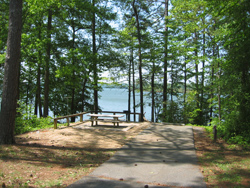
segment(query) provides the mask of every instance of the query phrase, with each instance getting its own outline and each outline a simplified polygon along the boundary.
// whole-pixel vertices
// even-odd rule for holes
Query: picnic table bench
[[[120,122],[119,118],[123,117],[125,115],[113,115],[97,114],[89,114],[88,116],[92,117],[91,118],[91,126],[95,125],[94,124],[94,121],[97,126],[99,124],[96,122],[101,121],[105,121],[112,122],[114,125],[115,127],[116,123],[118,127],[119,126],[119,122]]]

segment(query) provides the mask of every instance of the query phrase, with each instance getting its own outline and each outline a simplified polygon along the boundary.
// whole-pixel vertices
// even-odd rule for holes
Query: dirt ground
[[[20,187],[33,188],[48,187],[57,188],[66,187],[83,177],[87,175],[111,157],[120,148],[127,142],[131,140],[139,133],[150,125],[150,122],[136,123],[121,123],[119,127],[115,127],[108,123],[100,123],[100,125],[95,127],[91,127],[90,122],[72,124],[68,127],[53,128],[31,132],[16,136],[16,145],[0,145],[0,186],[13,188]],[[250,159],[250,152],[242,150],[241,148],[227,149],[230,147],[221,138],[215,144],[204,129],[199,127],[193,127],[196,152],[199,159],[201,169],[208,187],[250,187]]]
[[[84,124],[80,123],[71,124],[69,127],[61,127],[57,129],[52,128],[48,129],[31,132],[16,136],[16,145],[0,145],[0,186],[14,188],[24,187],[33,188],[48,187],[57,188],[66,187],[83,177],[87,175],[107,160],[120,148],[127,142],[134,138],[137,134],[150,125],[148,122],[140,123],[120,123],[120,127],[115,127],[108,123],[99,123],[100,125],[95,127],[91,127],[91,122],[85,122]]]
[[[16,140],[17,144],[41,145],[45,146],[62,147],[70,148],[93,149],[115,149],[119,148],[125,144],[129,140],[136,136],[140,131],[151,125],[147,122],[141,123],[120,123],[120,126],[114,126],[109,123],[101,122],[96,126],[91,127],[91,122],[85,122],[83,123],[76,123],[72,124],[68,127],[63,127],[56,129],[50,128],[52,129],[31,132],[16,136]]]
[[[227,143],[221,138],[217,139],[215,143],[210,136],[208,132],[207,133],[203,127],[193,127],[194,133],[194,137],[196,152],[197,156],[199,160],[201,172],[203,173],[204,179],[208,188],[212,188],[216,187],[221,188],[250,188],[250,149],[243,149],[241,146]]]

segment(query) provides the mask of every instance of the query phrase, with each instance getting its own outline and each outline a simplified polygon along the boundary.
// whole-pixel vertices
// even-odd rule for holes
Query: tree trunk
[[[153,60],[152,74],[151,79],[151,93],[152,97],[151,112],[151,122],[154,122],[155,120],[155,115],[154,117],[155,111],[155,81],[154,83],[155,77],[155,61]]]
[[[174,62],[172,62],[171,65],[171,81],[170,92],[170,96],[171,106],[172,106],[173,100],[173,96],[174,92],[173,94],[174,90],[173,92],[174,88],[174,70],[173,65],[174,67]],[[172,110],[173,109],[169,110],[172,111]]]
[[[72,98],[71,103],[71,114],[75,114],[76,113],[75,104],[75,85],[74,87],[75,81],[75,62],[76,64],[75,59],[75,54],[73,54],[72,57],[72,68],[73,66],[72,81],[73,79],[72,83],[71,88],[72,86],[71,92],[72,90],[71,100]],[[72,33],[72,48],[74,52],[75,49],[75,37],[76,29],[75,31],[74,21],[71,22],[73,22],[72,25],[73,23],[72,28],[73,32]],[[71,117],[71,122],[75,122],[75,117]]]
[[[133,53],[133,47],[132,49],[132,72],[133,86],[132,93],[133,91],[133,112],[136,113],[136,106],[135,91],[135,68],[133,55],[134,51]],[[136,116],[134,113],[134,123],[136,120]]]
[[[73,87],[72,89],[71,92],[72,90],[71,101],[71,114],[75,114],[75,99],[74,101],[75,95],[75,90]],[[71,117],[71,122],[75,122],[75,117]]]
[[[88,79],[86,78],[85,77],[82,89],[82,112],[86,111],[85,110],[85,108],[84,108],[86,104],[85,101],[85,94],[86,86]]]
[[[42,113],[41,100],[41,82],[40,84],[41,71],[40,62],[38,63],[37,72],[37,76],[36,91],[35,107],[35,115],[38,115],[38,111],[39,112],[39,116],[42,117]]]
[[[170,122],[174,122],[174,104],[173,100],[174,94],[174,82],[175,82],[174,78],[175,80],[174,75],[175,74],[174,67],[174,63],[176,62],[172,62],[171,65],[171,79],[170,94],[170,110],[168,116],[168,121]]]
[[[200,119],[201,117],[202,119],[203,111],[204,95],[204,88],[205,72],[205,54],[206,56],[205,51],[205,27],[203,30],[203,50],[202,48],[203,53],[202,68],[202,73],[201,88],[201,102],[200,106],[201,110],[202,111]],[[203,17],[203,25],[205,25],[205,20]]]
[[[50,60],[51,42],[51,38],[52,20],[52,12],[50,8],[48,11],[48,16],[47,33],[47,40],[48,38],[46,53],[47,55],[45,69],[44,93],[44,112],[43,116],[46,117],[48,116],[49,107],[49,68]]]
[[[185,58],[184,67],[185,65],[184,70],[184,122],[186,125],[187,121],[187,117],[186,106],[186,101],[187,87],[187,59],[185,56]]]
[[[198,65],[198,61],[199,60],[195,60],[195,81],[196,85],[195,83],[196,89],[196,93],[197,91],[196,98],[196,107],[199,108],[199,93],[198,95],[199,89],[199,74],[198,76],[199,72]],[[197,59],[198,57],[198,46],[197,42],[198,44],[198,38],[196,30],[195,32],[195,52],[194,50],[195,54],[195,58]]]
[[[221,118],[221,88],[219,83],[218,88],[218,96],[217,94],[218,100],[218,114],[219,122],[220,124]],[[220,80],[221,74],[220,62],[218,61],[218,65],[217,63],[218,68],[217,79]],[[217,56],[218,60],[220,58],[219,48],[217,45]]]
[[[38,49],[38,60],[37,75],[36,92],[35,109],[35,115],[38,115],[37,111],[39,112],[39,116],[42,117],[42,113],[41,96],[41,80],[40,82],[41,76],[41,70],[42,58],[42,54],[40,49]],[[40,20],[38,27],[39,28],[38,39],[41,40],[41,24],[42,24]]]
[[[211,100],[210,105],[211,105],[210,110],[210,116],[209,114],[210,118],[210,126],[212,121],[213,115],[213,108],[212,104],[211,106],[214,95],[214,89],[213,91],[214,87],[213,89],[214,85],[214,64],[210,65],[212,66],[211,69],[211,77],[210,75],[211,79],[211,91],[210,96]],[[213,46],[213,56],[215,59],[216,54],[215,56],[215,43]]]
[[[167,19],[168,13],[168,8],[169,0],[165,0],[165,15],[164,13],[165,19],[165,28],[164,39],[165,43],[164,50],[164,72],[163,89],[163,122],[165,118],[166,120],[167,112],[167,87],[168,87],[167,83],[168,75],[167,77],[168,60],[168,29],[167,25],[168,23],[168,17]]]
[[[37,81],[37,100],[39,112],[39,116],[41,117],[43,116],[42,112],[42,108],[41,95],[41,84],[40,80],[41,74],[41,60],[38,66],[38,70]],[[39,56],[41,55],[40,53]]]
[[[197,32],[196,30],[194,34],[195,36],[194,35],[195,46],[194,55],[196,59],[195,62],[195,81],[196,97],[196,109],[200,109],[200,105],[199,88],[199,73],[198,62],[199,64],[198,59],[198,39]],[[201,125],[202,123],[202,121],[200,117],[201,117],[201,112],[199,111],[197,116],[195,120],[195,124]]]
[[[4,73],[3,88],[1,108],[0,119],[0,144],[14,144],[15,142],[14,136],[15,122],[18,92],[18,75],[20,63],[21,47],[21,40],[22,18],[22,0],[10,0],[9,9],[9,27],[7,45],[6,59],[4,67]]]
[[[97,115],[98,111],[98,83],[97,66],[97,57],[96,40],[96,30],[95,23],[96,25],[95,13],[93,9],[92,17],[92,46],[93,50],[92,48],[93,54],[93,66],[94,76],[93,74],[94,78],[93,77],[94,81],[94,110]],[[92,3],[93,8],[95,7],[95,0],[93,0]]]
[[[143,99],[143,86],[142,69],[142,64],[141,47],[142,43],[141,42],[141,33],[139,20],[139,16],[137,10],[137,8],[135,6],[135,0],[134,0],[132,5],[134,10],[136,21],[137,34],[138,40],[139,49],[138,47],[139,62],[139,67],[138,65],[139,72],[140,94],[140,110],[141,116],[139,117],[141,117],[139,121],[142,122],[143,122],[144,118],[143,120],[144,115],[143,104],[144,104]]]
[[[132,54],[133,52],[133,48],[132,46],[130,53],[130,59],[129,68],[128,73],[129,71],[128,77],[129,77],[128,96],[128,115],[127,120],[130,121],[130,116],[131,102],[131,71],[133,59],[132,60],[133,56]]]

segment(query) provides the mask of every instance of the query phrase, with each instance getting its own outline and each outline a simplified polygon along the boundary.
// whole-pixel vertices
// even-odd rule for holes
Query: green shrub
[[[244,147],[249,147],[250,145],[250,131],[248,130],[242,131],[242,122],[239,121],[238,116],[238,112],[236,111],[232,111],[230,114],[226,115],[227,121],[222,121],[220,122],[218,118],[213,118],[212,123],[211,121],[211,126],[212,128],[215,124],[217,127],[217,131],[218,137],[222,137],[224,139],[230,144],[235,144],[240,145]],[[212,130],[208,131],[211,132],[212,132]],[[246,125],[245,125],[246,127],[248,126]]]
[[[32,105],[28,105],[27,107],[24,103],[20,103],[19,101],[19,107],[17,110],[17,114],[15,126],[15,134],[21,134],[26,132],[33,131],[46,128],[51,127],[53,123],[52,122],[52,117],[40,118],[39,119],[36,115],[32,115],[31,112],[33,111],[32,109]]]
[[[250,142],[249,138],[244,137],[240,135],[236,135],[238,136],[234,136],[228,139],[228,142],[231,144],[238,144],[244,147],[248,147],[250,146]]]

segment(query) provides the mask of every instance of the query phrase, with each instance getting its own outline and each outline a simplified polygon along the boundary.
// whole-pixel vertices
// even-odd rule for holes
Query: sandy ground
[[[135,136],[142,130],[151,125],[149,122],[137,123],[132,122],[130,123],[124,122],[120,123],[120,127],[114,126],[110,123],[105,122],[100,122],[98,126],[91,127],[91,122],[87,121],[87,122],[80,123],[80,122],[72,124],[68,127],[61,127],[57,129],[49,129],[31,132],[16,136],[16,140],[17,144],[37,145],[50,146],[72,148],[100,149],[115,149],[119,148]]]

